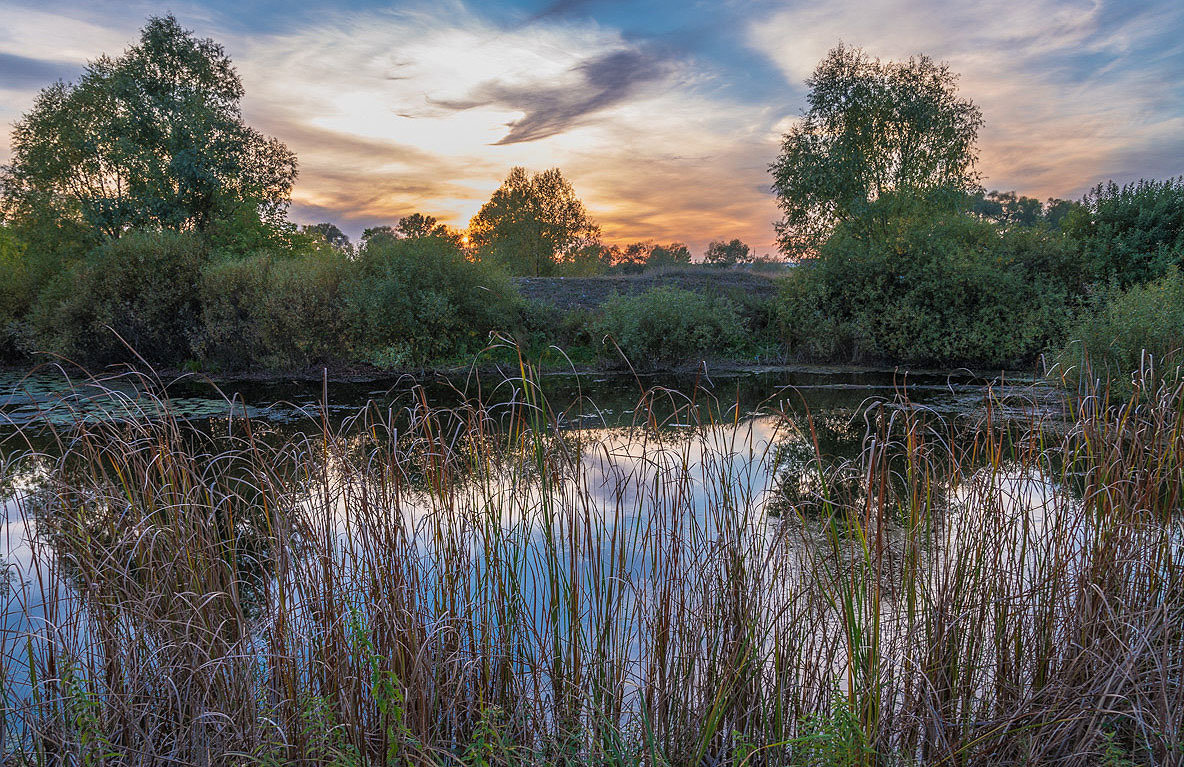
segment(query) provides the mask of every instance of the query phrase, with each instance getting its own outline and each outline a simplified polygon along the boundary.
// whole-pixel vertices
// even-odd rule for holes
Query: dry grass
[[[1149,388],[1120,406],[1090,396],[1071,400],[1069,420],[1001,419],[990,407],[974,423],[946,421],[904,400],[871,409],[858,459],[836,463],[819,455],[819,424],[807,416],[745,421],[692,393],[648,392],[633,429],[593,436],[564,430],[527,370],[494,399],[441,410],[423,400],[397,413],[370,408],[340,427],[277,442],[262,439],[251,422],[235,419],[213,438],[167,416],[58,429],[53,447],[32,458],[38,487],[20,498],[30,538],[33,583],[8,601],[4,638],[5,752],[17,764],[605,764],[622,765],[1179,764],[1184,757],[1184,582],[1180,507],[1184,450],[1181,391]],[[44,620],[35,620],[37,593],[47,595]],[[659,421],[696,423],[673,435]],[[786,444],[797,446],[797,463],[784,461]]]

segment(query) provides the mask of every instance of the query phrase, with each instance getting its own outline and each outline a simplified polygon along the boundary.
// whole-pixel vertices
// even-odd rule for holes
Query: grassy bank
[[[215,438],[167,417],[122,424],[82,423],[58,432],[54,451],[20,459],[21,513],[28,524],[35,588],[6,603],[4,644],[5,746],[10,761],[33,764],[799,764],[1170,764],[1184,755],[1184,582],[1180,509],[1184,464],[1181,390],[1147,387],[1115,409],[1093,396],[1067,401],[1069,421],[1002,420],[990,406],[980,420],[947,422],[903,400],[872,409],[865,424],[825,423],[793,411],[741,423],[697,392],[649,391],[637,404],[635,429],[607,433],[563,431],[533,376],[495,383],[518,396],[442,410],[423,399],[400,413],[367,409],[338,430],[268,442],[256,423],[230,422]],[[863,444],[856,460],[836,462],[824,453],[833,431]],[[32,593],[49,594],[41,621]]]

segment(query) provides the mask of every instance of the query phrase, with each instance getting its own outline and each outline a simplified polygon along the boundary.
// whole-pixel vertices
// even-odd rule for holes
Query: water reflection
[[[686,748],[700,713],[719,704],[728,731],[748,726],[756,710],[829,711],[841,697],[907,712],[933,711],[970,733],[1010,691],[1031,684],[1024,648],[1065,640],[1090,592],[1077,587],[1089,578],[1135,601],[1148,597],[1105,564],[1110,549],[1159,571],[1179,553],[1179,534],[1163,545],[1164,521],[1125,527],[1117,544],[1093,510],[1092,480],[1065,468],[1064,426],[1037,400],[1024,421],[979,389],[977,404],[950,384],[883,399],[893,388],[741,391],[721,405],[720,392],[584,390],[564,401],[555,390],[506,381],[489,401],[457,399],[441,410],[424,388],[374,395],[350,412],[269,406],[256,413],[179,421],[162,418],[78,421],[7,441],[6,556],[23,582],[6,600],[4,652],[9,664],[10,712],[31,710],[17,652],[33,646],[34,669],[52,660],[78,663],[99,690],[147,698],[173,684],[193,691],[182,708],[139,712],[165,729],[194,719],[192,711],[217,711],[246,728],[303,722],[294,689],[352,711],[372,711],[383,680],[398,679],[416,740],[451,748],[471,735],[474,696],[521,724],[633,727],[644,719],[670,749]]]

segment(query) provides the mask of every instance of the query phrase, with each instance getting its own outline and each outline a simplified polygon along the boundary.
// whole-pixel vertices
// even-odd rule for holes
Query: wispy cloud
[[[1099,178],[1184,173],[1181,142],[1170,139],[1181,117],[1182,88],[1178,74],[1184,70],[1184,57],[1179,46],[1165,45],[1164,31],[1184,29],[1184,8],[1175,2],[1125,3],[1037,0],[1004,6],[967,0],[888,0],[872,4],[857,0],[832,0],[824,4],[810,3],[783,10],[750,24],[750,43],[778,63],[788,82],[802,82],[826,50],[841,41],[883,58],[901,59],[921,52],[946,62],[961,75],[961,91],[982,106],[986,123],[981,134],[981,165],[989,185],[1043,195],[1074,196]]]
[[[841,40],[888,59],[927,53],[962,73],[961,90],[984,108],[981,161],[989,186],[1040,195],[1075,196],[1095,180],[1184,173],[1184,7],[1175,0],[1038,0],[1004,6],[967,0],[848,0],[732,3],[726,6],[681,3],[633,5],[615,0],[556,0],[550,4],[505,0],[496,6],[455,0],[377,8],[362,0],[349,6],[306,6],[264,23],[223,0],[177,0],[173,7],[183,24],[224,44],[245,81],[247,121],[286,142],[301,158],[292,214],[301,221],[332,220],[353,231],[421,210],[463,227],[513,166],[561,167],[612,241],[683,239],[699,250],[711,239],[741,237],[763,251],[772,248],[774,208],[767,171],[782,134],[802,108],[805,79],[828,48]],[[89,58],[123,51],[155,4],[100,2],[46,7],[0,0],[0,122],[11,122],[30,106],[38,88],[60,77],[71,78]],[[0,163],[8,156],[8,131],[2,131]]]
[[[358,227],[421,209],[464,226],[514,164],[534,168],[561,167],[611,239],[687,239],[699,246],[726,231],[768,248],[775,211],[767,187],[764,165],[775,146],[765,107],[721,101],[699,92],[700,79],[689,61],[676,59],[590,22],[545,21],[505,29],[456,4],[444,10],[368,13],[335,20],[316,28],[246,42],[240,65],[247,86],[249,118],[291,144],[301,157],[302,174],[296,195],[297,211],[331,210],[334,197]]]
[[[5,82],[8,88],[15,89],[42,88],[47,82],[72,78],[78,71],[77,65],[69,62],[49,61],[41,59],[36,59],[8,53],[0,52],[0,82]]]
[[[670,65],[659,57],[634,49],[620,49],[577,63],[564,77],[525,84],[507,84],[495,80],[482,83],[467,99],[432,101],[436,105],[461,111],[484,106],[496,106],[525,113],[523,117],[509,123],[509,132],[496,143],[502,145],[536,140],[552,136],[574,127],[600,112],[635,95],[640,86],[664,79],[671,69]]]

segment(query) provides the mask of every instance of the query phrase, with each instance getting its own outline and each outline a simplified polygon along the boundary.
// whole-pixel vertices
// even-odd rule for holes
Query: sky
[[[683,241],[699,254],[710,240],[741,238],[761,253],[774,252],[776,210],[768,172],[784,133],[803,112],[806,79],[827,50],[841,42],[887,60],[927,54],[960,73],[959,89],[983,110],[979,168],[988,189],[1011,190],[1038,197],[1077,198],[1097,182],[1184,174],[1184,3],[1179,0],[1027,0],[1023,3],[952,0],[701,1],[547,0],[314,3],[230,0],[172,2],[0,2],[0,164],[8,160],[11,125],[30,107],[38,90],[58,79],[74,80],[89,59],[122,53],[148,17],[172,12],[187,29],[223,44],[245,84],[244,113],[249,124],[280,139],[296,152],[300,165],[290,217],[300,223],[331,221],[356,238],[362,229],[420,211],[462,228],[515,164],[535,170],[560,167],[610,242]]]

